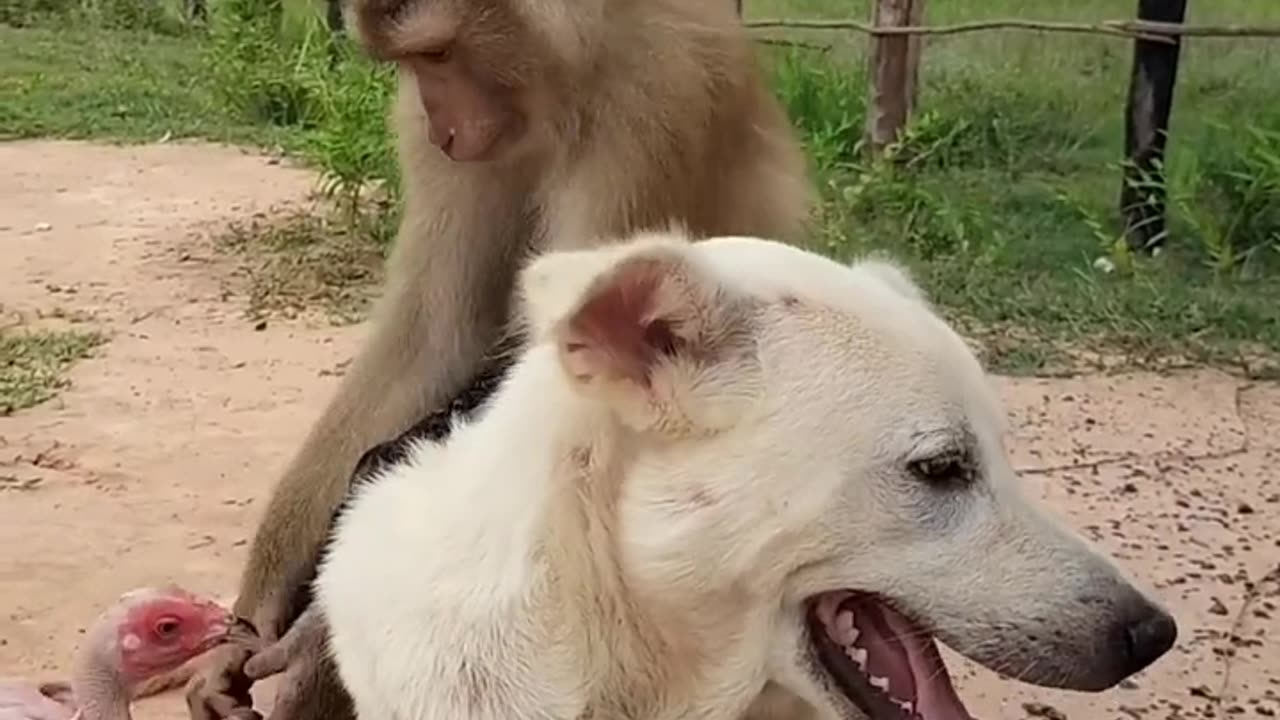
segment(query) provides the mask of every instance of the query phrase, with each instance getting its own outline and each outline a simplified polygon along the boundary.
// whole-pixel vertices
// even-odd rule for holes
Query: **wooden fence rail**
[[[825,30],[831,31],[850,30],[878,36],[907,35],[947,35],[1002,30],[1110,35],[1128,39],[1140,38],[1156,42],[1174,43],[1178,37],[1280,37],[1280,26],[1198,25],[1141,20],[1110,20],[1093,23],[1039,21],[1020,19],[998,19],[932,26],[916,25],[888,26],[850,19],[795,19],[779,18],[743,21],[745,26],[755,29],[775,28]]]

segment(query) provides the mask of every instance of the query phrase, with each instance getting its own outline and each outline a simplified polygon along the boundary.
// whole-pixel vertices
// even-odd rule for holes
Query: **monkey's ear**
[[[727,286],[689,243],[650,237],[629,243],[617,251],[578,253],[557,268],[542,268],[550,274],[543,280],[554,286],[563,277],[565,292],[576,285],[580,290],[566,312],[548,329],[567,374],[584,389],[612,404],[626,423],[638,429],[692,430],[722,427],[741,416],[742,402],[757,396],[759,369],[756,363],[751,304],[744,295]],[[582,273],[591,273],[590,280],[578,284]]]

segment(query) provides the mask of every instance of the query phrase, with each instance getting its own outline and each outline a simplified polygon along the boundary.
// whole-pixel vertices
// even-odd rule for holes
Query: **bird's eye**
[[[171,618],[165,618],[157,622],[155,626],[155,631],[158,636],[162,638],[166,638],[171,637],[176,634],[179,628],[179,623],[177,619]]]
[[[941,487],[968,483],[972,481],[974,473],[972,466],[963,453],[953,452],[947,452],[911,462],[908,467],[916,477],[928,484]]]

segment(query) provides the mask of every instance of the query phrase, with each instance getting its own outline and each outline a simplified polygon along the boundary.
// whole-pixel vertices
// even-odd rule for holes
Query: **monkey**
[[[508,333],[515,272],[540,251],[605,244],[634,231],[680,224],[693,236],[754,235],[801,242],[809,225],[814,195],[803,150],[783,108],[769,86],[747,30],[726,0],[346,0],[344,25],[371,58],[396,66],[396,96],[390,111],[403,190],[402,216],[368,338],[276,484],[260,517],[241,576],[235,612],[251,621],[270,651],[302,613],[334,512],[345,498],[356,464],[372,448],[395,438],[458,394]],[[351,717],[351,708],[319,643],[287,643],[284,676],[272,720],[314,720]],[[214,653],[186,688],[192,720],[251,716],[244,653]]]

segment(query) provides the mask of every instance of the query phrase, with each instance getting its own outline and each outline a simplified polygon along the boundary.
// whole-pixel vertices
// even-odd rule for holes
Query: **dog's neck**
[[[711,599],[698,608],[698,599],[656,595],[641,597],[630,586],[620,548],[619,507],[623,485],[636,456],[638,438],[618,424],[606,408],[575,392],[556,363],[553,352],[533,350],[524,358],[478,423],[459,433],[449,447],[463,455],[487,452],[491,458],[476,490],[477,497],[498,498],[503,512],[487,516],[502,525],[485,557],[534,557],[533,572],[527,573],[520,588],[511,587],[509,569],[520,563],[509,561],[486,564],[507,577],[488,580],[495,586],[517,591],[532,611],[522,616],[529,635],[574,648],[561,656],[582,661],[577,668],[547,668],[560,653],[550,646],[543,657],[529,658],[530,667],[576,678],[586,696],[578,698],[593,717],[683,717],[695,707],[709,706],[694,694],[715,691],[717,699],[711,706],[726,707],[726,689],[718,687],[714,676],[725,670],[725,651],[740,639],[743,618]],[[546,407],[556,408],[555,417],[546,416]],[[503,451],[515,441],[520,447]]]

